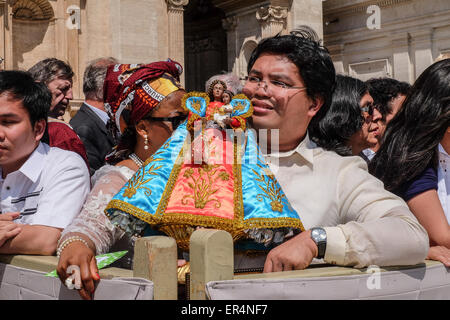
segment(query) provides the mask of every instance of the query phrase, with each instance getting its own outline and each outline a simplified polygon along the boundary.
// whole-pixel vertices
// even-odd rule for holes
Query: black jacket
[[[86,149],[91,175],[105,163],[105,156],[110,153],[114,145],[113,139],[108,132],[106,126],[97,114],[93,111],[85,104],[83,104],[80,109],[70,121],[70,124],[75,132],[76,132],[82,141]]]

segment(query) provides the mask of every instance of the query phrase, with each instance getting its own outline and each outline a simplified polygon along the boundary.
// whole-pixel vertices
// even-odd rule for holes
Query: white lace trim
[[[122,237],[124,233],[119,229],[114,227],[108,218],[104,213],[104,210],[113,197],[134,174],[135,172],[127,167],[123,166],[117,166],[105,165],[95,172],[92,178],[93,187],[91,193],[89,194],[81,212],[63,232],[61,236],[62,240],[71,233],[82,233],[89,237],[96,247],[96,254],[102,254],[108,252],[114,243]]]

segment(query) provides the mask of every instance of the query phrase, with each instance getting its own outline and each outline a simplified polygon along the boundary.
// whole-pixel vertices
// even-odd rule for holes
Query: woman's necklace
[[[145,161],[143,161],[134,153],[133,153],[129,155],[129,157],[139,168],[143,166],[144,162]]]

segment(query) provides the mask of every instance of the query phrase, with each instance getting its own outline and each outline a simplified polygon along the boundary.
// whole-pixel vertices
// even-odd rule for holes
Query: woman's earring
[[[148,142],[148,136],[146,135],[144,135],[144,140],[145,138],[144,143],[144,150],[148,150],[149,149]]]

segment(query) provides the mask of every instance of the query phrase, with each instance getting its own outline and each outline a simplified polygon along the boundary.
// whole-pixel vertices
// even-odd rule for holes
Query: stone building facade
[[[212,75],[226,71],[232,71],[241,77],[246,75],[246,62],[252,49],[261,38],[281,32],[286,32],[298,21],[311,24],[318,30],[322,31],[322,0],[249,0],[245,1],[237,0],[0,0],[0,57],[5,58],[0,68],[26,70],[40,60],[52,56],[69,62],[75,71],[74,88],[75,100],[79,102],[83,100],[81,76],[88,61],[103,56],[112,56],[125,63],[137,63],[171,58],[185,65],[184,80],[187,90],[202,90],[205,82]]]
[[[337,72],[351,75],[365,80],[372,77],[385,76],[412,83],[434,60],[442,54],[450,53],[450,1],[446,0],[328,0],[323,3],[324,25],[324,41],[331,53]]]
[[[246,74],[247,63],[253,49],[262,38],[280,33],[287,33],[298,25],[305,24],[314,28],[331,52],[337,71],[365,79],[375,76],[388,76],[411,82],[442,53],[450,52],[450,0],[214,0],[0,0],[0,58],[5,58],[0,68],[26,70],[41,59],[52,56],[70,62],[75,72],[74,87],[75,105],[83,100],[81,77],[87,61],[104,56],[112,56],[124,63],[140,63],[171,58],[181,63],[185,69],[183,80],[187,90],[204,90],[205,81],[214,74],[230,71],[243,78]]]

